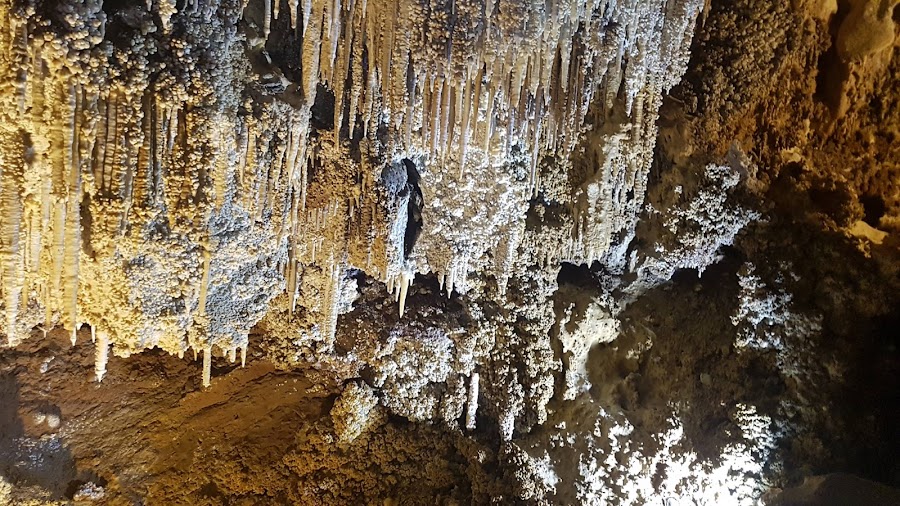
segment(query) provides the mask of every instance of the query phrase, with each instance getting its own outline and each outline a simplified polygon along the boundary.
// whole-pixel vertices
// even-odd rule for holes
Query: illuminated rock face
[[[358,269],[386,283],[404,311],[405,295],[416,273],[437,275],[447,293],[471,290],[502,302],[509,281],[522,267],[602,260],[619,267],[643,200],[661,94],[680,78],[700,1],[449,2],[369,1],[158,1],[104,5],[94,2],[2,2],[2,129],[0,141],[0,270],[8,345],[17,343],[38,323],[75,330],[85,323],[118,356],[157,346],[171,353],[245,353],[249,331],[266,313],[273,298],[286,291],[290,313],[303,311],[305,324],[326,350],[333,345],[338,315],[350,309],[354,290],[347,291],[347,269]],[[559,204],[565,211],[547,240],[521,261],[529,199],[535,197]],[[101,378],[107,354],[105,346],[98,347],[97,379]]]
[[[454,430],[474,431],[482,418],[502,442],[547,421],[557,374],[565,370],[569,400],[590,388],[585,365],[591,345],[615,338],[617,306],[607,298],[591,306],[611,322],[601,340],[581,315],[569,315],[565,362],[557,358],[550,339],[557,317],[552,300],[561,263],[600,265],[621,274],[644,202],[662,97],[681,77],[701,0],[531,2],[265,1],[36,2],[0,0],[0,83],[4,87],[0,109],[0,283],[7,345],[17,345],[37,326],[67,328],[76,346],[78,328],[89,324],[96,352],[95,380],[108,377],[107,359],[157,347],[171,354],[202,356],[202,385],[211,385],[214,353],[245,362],[251,328],[261,329],[269,358],[284,369],[310,367],[360,387],[346,394],[333,415],[349,443],[388,412],[415,421],[438,421]],[[406,298],[417,274],[458,305],[444,311]],[[352,312],[358,298],[370,309],[339,334],[340,316]],[[398,306],[370,308],[385,288]],[[353,334],[352,345],[339,345],[338,339]]]
[[[897,391],[897,343],[888,335],[900,320],[898,131],[900,74],[895,1],[616,0],[443,2],[239,0],[0,0],[0,455],[0,504],[49,496],[156,504],[264,503],[539,504],[755,504],[768,490],[801,482],[808,470],[875,469],[900,477],[889,441],[898,426],[896,404],[876,393]],[[55,461],[60,471],[39,477]]]

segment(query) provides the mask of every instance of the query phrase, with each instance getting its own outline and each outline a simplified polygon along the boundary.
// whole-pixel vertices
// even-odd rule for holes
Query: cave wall
[[[884,399],[897,386],[898,224],[897,126],[900,122],[896,7],[889,2],[603,2],[325,2],[255,1],[48,2],[2,1],[0,173],[0,287],[7,347],[0,362],[16,410],[0,440],[8,496],[57,499],[141,497],[173,504],[394,502],[398,503],[669,504],[677,498],[703,504],[752,504],[815,474],[844,470],[896,485],[896,404]],[[43,476],[21,463],[57,448],[72,452],[71,465]],[[97,436],[118,426],[157,427],[108,442]]]

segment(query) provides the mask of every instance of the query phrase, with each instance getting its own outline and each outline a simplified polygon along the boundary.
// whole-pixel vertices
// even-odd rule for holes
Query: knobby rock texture
[[[278,504],[709,504],[898,504],[900,428],[900,7],[896,0],[800,0],[770,3],[747,0],[450,0],[0,0],[0,482],[0,504],[225,505]]]

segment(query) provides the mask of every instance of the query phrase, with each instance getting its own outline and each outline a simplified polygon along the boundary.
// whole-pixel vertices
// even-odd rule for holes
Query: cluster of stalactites
[[[529,177],[536,187],[538,152],[565,153],[573,150],[589,107],[596,97],[610,109],[625,80],[625,98],[630,113],[635,96],[649,84],[647,77],[668,83],[684,51],[700,2],[577,0],[572,2],[526,3],[488,0],[486,4],[409,0],[264,0],[263,37],[269,37],[273,20],[289,15],[291,28],[302,36],[303,83],[299,83],[306,97],[315,97],[317,83],[327,83],[335,94],[334,125],[338,133],[346,122],[351,133],[359,120],[369,132],[386,122],[392,130],[392,142],[404,148],[414,146],[434,159],[464,172],[468,150],[474,147],[486,150],[501,128],[505,154],[514,142],[520,142],[534,155]],[[636,62],[627,61],[642,51],[666,53]],[[369,54],[366,67],[361,55]]]
[[[91,337],[95,348],[94,365],[95,380],[101,382],[106,374],[110,348],[111,344],[109,334],[92,326],[91,331]],[[211,383],[211,361],[213,350],[213,346],[208,346],[202,349],[202,385],[207,388]],[[235,363],[239,354],[242,368],[246,366],[246,358],[247,346],[235,346],[221,350],[231,363]],[[74,347],[77,343],[77,330],[72,330],[71,343]],[[198,360],[198,353],[195,347],[193,352],[194,360]],[[179,358],[183,358],[184,354],[183,350],[178,353]]]
[[[361,125],[368,138],[386,124],[389,132],[386,156],[412,152],[433,170],[451,171],[458,180],[469,170],[490,170],[509,158],[513,145],[530,153],[529,185],[538,188],[538,162],[543,152],[567,157],[577,142],[590,105],[598,101],[610,110],[623,88],[628,112],[640,126],[653,114],[636,97],[655,95],[671,80],[671,62],[689,39],[698,1],[578,0],[561,5],[557,2],[422,3],[405,0],[264,0],[263,36],[270,36],[272,21],[288,15],[291,26],[301,34],[302,105],[258,104],[269,115],[238,114],[243,76],[231,50],[206,47],[203,62],[180,40],[161,49],[158,81],[212,88],[204,102],[187,92],[149,85],[146,48],[116,49],[105,38],[105,18],[99,1],[62,3],[67,25],[63,29],[25,8],[13,12],[11,0],[0,0],[2,72],[0,147],[0,281],[8,342],[16,342],[23,310],[34,300],[44,309],[44,326],[60,325],[72,332],[85,323],[99,326],[97,378],[102,378],[110,345],[123,354],[155,346],[180,355],[190,348],[203,352],[206,385],[213,347],[246,353],[246,334],[235,336],[237,325],[221,330],[208,304],[223,304],[210,293],[243,265],[237,256],[222,258],[221,248],[235,233],[214,234],[211,222],[245,219],[244,235],[268,237],[258,263],[273,259],[284,276],[292,310],[296,302],[303,267],[316,265],[326,274],[321,327],[333,341],[341,280],[354,257],[347,234],[372,201],[358,198],[371,189],[372,169],[348,184],[369,184],[350,197],[310,203],[310,109],[320,82],[335,92],[334,132]],[[180,13],[172,0],[149,3],[163,24],[161,40],[174,36],[179,22],[199,40],[217,30],[230,33],[241,13],[223,14],[218,1],[188,1]],[[402,240],[373,258],[371,245],[363,266],[389,284],[402,310],[417,266],[404,257]],[[440,277],[448,292],[464,284],[472,258],[455,258]],[[388,218],[370,219],[360,236],[395,242]],[[642,193],[640,169],[619,177]],[[159,289],[138,274],[147,271],[171,283]],[[650,133],[636,128],[634,145],[646,150]],[[224,37],[223,47],[242,43],[232,34]],[[467,163],[476,149],[481,165]],[[28,33],[33,26],[43,26],[39,37]]]
[[[102,381],[111,348],[123,356],[153,346],[181,355],[190,348],[204,353],[204,384],[209,384],[209,356],[215,346],[234,361],[239,353],[245,362],[247,339],[243,323],[212,331],[207,310],[209,287],[217,282],[209,273],[226,270],[235,259],[224,257],[213,246],[224,241],[215,237],[210,219],[241,220],[244,231],[271,233],[276,256],[291,204],[286,197],[294,180],[302,181],[297,160],[306,140],[305,127],[288,127],[237,115],[227,100],[241,90],[223,90],[212,104],[186,104],[184,97],[160,91],[146,80],[147,62],[138,45],[119,55],[115,64],[104,36],[107,20],[98,1],[60,3],[51,7],[66,15],[61,21],[44,19],[31,8],[14,8],[12,2],[0,1],[0,85],[3,89],[0,111],[0,284],[6,345],[14,345],[29,333],[28,322],[36,323],[34,307],[40,307],[43,329],[59,326],[71,331],[73,346],[78,328],[89,324],[96,344],[95,376]],[[193,13],[210,21],[217,8],[188,3]],[[290,125],[302,124],[303,114],[282,114]],[[225,73],[241,67],[222,60],[218,67]],[[154,7],[174,9],[174,2],[163,1]],[[266,227],[246,226],[263,221]],[[162,19],[167,24],[174,11]]]
[[[529,154],[527,175],[531,193],[541,188],[539,162],[544,153],[566,159],[580,140],[586,116],[594,110],[594,128],[619,107],[627,124],[622,156],[599,160],[605,180],[590,182],[572,204],[582,215],[569,241],[549,248],[552,258],[588,262],[603,258],[615,239],[626,237],[642,204],[646,174],[652,155],[659,96],[674,84],[683,72],[695,19],[704,5],[700,0],[648,1],[576,0],[572,2],[509,2],[498,0],[471,3],[399,0],[264,0],[261,32],[264,39],[274,34],[275,22],[288,16],[291,29],[302,39],[300,61],[304,76],[298,85],[306,97],[315,97],[318,83],[325,83],[334,93],[334,132],[337,137],[346,125],[351,135],[360,123],[366,135],[386,125],[390,132],[388,153],[403,156],[412,152],[431,170],[451,172],[462,181],[467,170],[489,170],[509,160],[514,147]],[[437,275],[449,291],[465,286],[470,267],[478,259],[452,258]],[[401,302],[407,281],[385,272],[381,279],[390,284]],[[385,264],[397,264],[397,259],[384,259]],[[601,139],[597,142],[616,142],[620,139]]]

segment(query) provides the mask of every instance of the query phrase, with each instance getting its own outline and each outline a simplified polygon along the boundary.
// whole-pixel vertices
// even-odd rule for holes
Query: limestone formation
[[[588,504],[593,505],[756,504],[809,496],[837,470],[900,486],[897,401],[900,291],[900,11],[897,0],[802,0],[770,3],[740,0],[0,0],[0,504]]]

